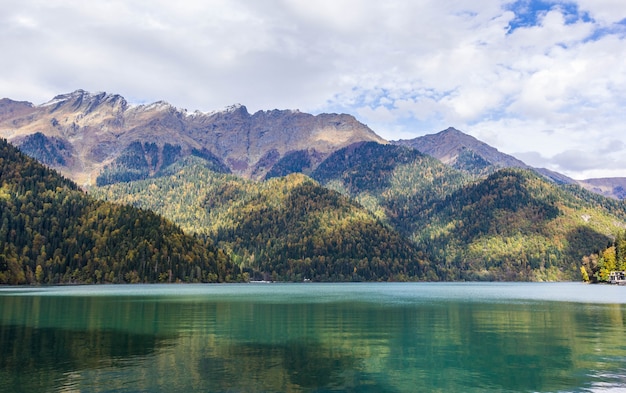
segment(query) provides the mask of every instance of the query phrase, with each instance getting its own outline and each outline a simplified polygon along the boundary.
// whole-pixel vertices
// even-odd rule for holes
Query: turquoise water
[[[457,392],[505,392],[626,391],[626,287],[564,283],[464,283],[262,284],[214,285],[154,285],[0,288],[0,392]]]

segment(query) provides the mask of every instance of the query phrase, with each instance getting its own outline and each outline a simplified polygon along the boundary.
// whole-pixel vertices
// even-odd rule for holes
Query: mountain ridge
[[[41,106],[8,100],[0,100],[0,134],[7,134],[25,152],[52,167],[68,169],[69,174],[87,176],[91,195],[161,213],[189,233],[194,233],[226,250],[240,270],[255,278],[287,280],[480,280],[575,280],[582,255],[604,246],[624,225],[626,218],[624,203],[591,194],[559,174],[537,175],[539,171],[454,128],[413,140],[388,143],[350,115],[327,114],[313,115],[290,110],[249,111],[240,103],[212,113],[188,112],[161,101],[145,105],[131,105],[120,95],[79,91],[57,96]]]
[[[233,105],[222,111],[204,112],[188,112],[161,101],[145,105],[131,105],[120,94],[90,93],[83,90],[77,90],[71,93],[62,94],[41,105],[4,99],[0,101],[0,135],[21,147],[30,136],[39,133],[47,138],[55,138],[54,142],[44,141],[48,144],[65,143],[74,150],[74,160],[65,164],[51,160],[50,165],[83,185],[93,185],[103,169],[116,161],[133,142],[151,142],[161,149],[165,145],[180,146],[182,156],[190,155],[193,150],[207,150],[220,159],[234,173],[247,178],[263,178],[272,165],[289,152],[311,148],[323,157],[340,147],[359,141],[387,142],[352,116],[345,114],[325,114],[313,115],[294,110],[280,110],[258,111],[251,115],[243,105]]]
[[[483,178],[471,178],[460,176],[461,172],[429,156],[404,146],[364,143],[357,146],[341,149],[324,161],[311,175],[321,184],[352,197],[385,222],[408,238],[432,260],[439,279],[452,280],[572,280],[577,278],[582,256],[604,247],[609,239],[625,227],[626,214],[623,202],[610,200],[591,193],[576,185],[559,185],[528,169],[514,168],[502,168]]]
[[[626,178],[575,180],[564,175],[544,168],[533,168],[522,161],[452,127],[442,131],[407,140],[387,141],[349,114],[309,114],[294,110],[265,110],[250,114],[244,105],[234,104],[220,110],[191,112],[162,101],[145,104],[131,104],[122,95],[103,92],[91,93],[80,89],[73,92],[58,95],[40,105],[4,98],[0,100],[0,134],[28,154],[71,178],[84,187],[153,176],[167,163],[199,152],[236,175],[258,180],[298,172],[309,174],[331,153],[352,143],[372,141],[405,145],[432,156],[451,166],[476,176],[486,176],[501,168],[517,168],[530,169],[558,184],[578,184],[587,189],[611,198],[622,199],[626,197]],[[135,142],[155,144],[143,152],[131,146]],[[129,160],[135,162],[135,167],[125,168]],[[139,162],[145,162],[144,167],[137,167]]]
[[[442,131],[407,140],[392,141],[391,143],[408,146],[438,159],[448,165],[476,176],[483,176],[488,175],[499,169],[506,168],[517,168],[533,170],[558,184],[571,184],[577,182],[564,175],[542,168],[534,168],[513,156],[506,154],[468,134],[464,133],[453,127],[450,127]]]
[[[391,141],[390,143],[411,147],[425,154],[431,155],[446,164],[475,176],[485,176],[493,173],[499,169],[508,168],[517,168],[531,170],[559,185],[577,184],[588,190],[610,198],[622,200],[626,198],[626,178],[608,178],[576,180],[557,172],[544,168],[538,168],[528,165],[515,157],[499,151],[495,148],[479,140],[452,127],[450,127],[442,131],[406,140]]]

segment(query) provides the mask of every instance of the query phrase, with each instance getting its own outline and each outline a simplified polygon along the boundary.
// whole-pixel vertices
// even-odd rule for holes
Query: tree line
[[[609,281],[609,275],[611,271],[626,271],[626,232],[620,232],[613,241],[608,243],[607,247],[604,250],[595,252],[582,258],[582,265],[580,269],[583,281],[596,283]]]

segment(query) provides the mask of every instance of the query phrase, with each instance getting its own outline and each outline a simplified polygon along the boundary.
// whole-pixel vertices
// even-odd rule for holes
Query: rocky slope
[[[579,180],[575,180],[564,175],[544,168],[535,168],[528,165],[512,156],[503,153],[479,140],[451,127],[436,134],[431,134],[409,140],[392,141],[393,144],[408,146],[438,159],[444,163],[462,171],[480,176],[490,174],[501,168],[517,168],[533,170],[556,184],[577,184],[590,191],[611,198],[621,200],[626,199],[626,178],[606,178]]]
[[[234,173],[249,178],[263,178],[273,165],[287,154],[296,151],[307,150],[322,158],[337,149],[358,141],[386,142],[352,116],[343,114],[326,114],[314,115],[288,110],[260,111],[250,115],[245,106],[236,105],[221,111],[206,113],[198,111],[191,113],[162,102],[145,105],[130,105],[122,96],[103,93],[94,94],[81,90],[72,93],[60,95],[48,102],[40,105],[4,99],[0,100],[0,136],[21,147],[26,153],[55,168],[82,185],[93,185],[104,168],[120,167],[119,157],[138,165],[146,161],[147,166],[138,170],[151,174],[161,169],[163,163],[189,155],[208,155],[219,160]],[[131,145],[137,142],[151,145],[140,153]]]
[[[131,105],[120,95],[101,93],[94,94],[81,90],[60,95],[41,105],[0,98],[0,135],[37,160],[56,169],[82,186],[103,185],[122,181],[141,180],[157,174],[165,167],[187,156],[196,156],[207,160],[217,172],[234,174],[256,180],[282,176],[295,172],[310,175],[331,153],[357,142],[373,141],[384,144],[388,143],[353,117],[345,114],[326,114],[314,115],[288,110],[259,111],[251,115],[244,106],[237,105],[215,112],[191,112],[173,107],[164,101],[145,105]],[[438,133],[391,143],[408,146],[438,159],[450,166],[475,176],[486,176],[502,168],[531,169],[557,184],[578,184],[593,192],[616,199],[625,199],[626,178],[577,180],[543,168],[532,168],[521,161],[451,127]]]
[[[436,134],[431,134],[409,140],[399,140],[392,143],[411,147],[425,154],[432,156],[457,169],[479,176],[487,175],[503,168],[517,168],[534,170],[536,172],[558,184],[572,184],[576,181],[561,174],[542,168],[533,168],[514,157],[499,151],[495,148],[454,128],[451,127]]]

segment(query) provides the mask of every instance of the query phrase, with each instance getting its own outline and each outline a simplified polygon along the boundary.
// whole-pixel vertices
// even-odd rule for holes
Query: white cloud
[[[567,151],[601,151],[608,141],[626,143],[622,115],[626,100],[626,8],[621,0],[560,0],[536,14],[532,24],[511,27],[513,23],[532,14],[516,15],[524,4],[501,0],[462,1],[324,0],[313,2],[290,0],[133,1],[5,0],[0,18],[0,50],[4,57],[0,65],[0,96],[42,103],[54,95],[80,88],[119,93],[134,101],[150,102],[162,99],[191,110],[209,110],[240,102],[253,110],[279,108],[352,113],[388,139],[406,138],[455,126],[509,153],[520,152],[577,177],[592,171],[575,164]],[[594,173],[626,174],[625,162],[611,155]]]
[[[577,2],[582,10],[589,12],[591,17],[603,25],[608,25],[620,22],[626,20],[626,9],[622,0],[578,0]]]

